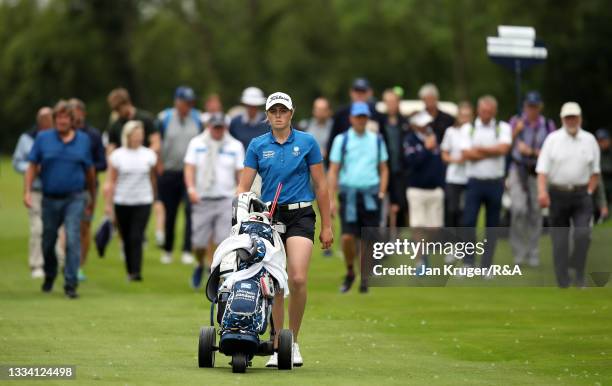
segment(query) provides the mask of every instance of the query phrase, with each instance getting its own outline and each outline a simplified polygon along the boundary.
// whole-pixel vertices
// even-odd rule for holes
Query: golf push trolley
[[[293,366],[292,348],[293,344],[293,333],[287,329],[283,329],[278,332],[278,348],[274,348],[274,340],[276,333],[271,315],[272,306],[275,292],[281,290],[287,291],[287,278],[284,246],[279,234],[281,224],[275,224],[272,220],[281,187],[279,184],[276,196],[270,208],[252,193],[241,193],[234,203],[232,217],[233,223],[231,236],[220,244],[214,255],[211,274],[206,284],[206,295],[210,302],[210,325],[201,328],[199,337],[198,358],[199,368],[214,368],[216,351],[230,357],[233,373],[244,373],[255,355],[266,356],[278,353],[278,370],[291,370]],[[259,336],[265,334],[269,324],[270,340],[261,340]],[[219,333],[215,326],[215,318],[219,328]]]

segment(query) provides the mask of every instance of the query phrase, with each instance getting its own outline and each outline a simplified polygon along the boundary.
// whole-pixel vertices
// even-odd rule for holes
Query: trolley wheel
[[[232,367],[232,372],[235,373],[245,373],[248,363],[248,359],[245,353],[236,353],[234,354],[233,354],[231,363]]]
[[[210,368],[214,367],[215,355],[216,334],[215,327],[211,326],[201,327],[200,334],[198,352],[198,363],[200,368]]]
[[[293,367],[293,357],[292,353],[293,345],[293,335],[292,331],[287,329],[282,329],[279,334],[278,347],[278,370],[291,370]]]

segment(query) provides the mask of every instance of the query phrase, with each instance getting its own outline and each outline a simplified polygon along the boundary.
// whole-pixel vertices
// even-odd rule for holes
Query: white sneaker
[[[36,279],[43,278],[45,277],[44,270],[41,268],[35,268],[31,271],[31,275],[32,279]]]
[[[276,352],[272,355],[271,355],[265,366],[268,367],[278,367],[278,356]]]
[[[162,264],[171,264],[173,259],[171,254],[167,252],[164,252],[161,257],[160,260]]]
[[[183,252],[181,259],[182,264],[189,265],[193,265],[195,262],[194,256],[191,253],[187,252]]]
[[[298,343],[293,343],[292,356],[293,354],[293,365],[296,367],[301,367],[303,364],[303,359],[300,352]]]
[[[159,231],[159,230],[155,232],[155,237],[157,246],[162,247],[165,242],[165,234],[163,231]]]

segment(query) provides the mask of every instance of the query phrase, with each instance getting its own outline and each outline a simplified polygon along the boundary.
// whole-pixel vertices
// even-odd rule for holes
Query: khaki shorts
[[[192,245],[194,249],[208,248],[212,236],[213,243],[217,245],[230,236],[232,221],[232,202],[233,198],[229,198],[211,199],[203,199],[199,202],[192,205],[192,213],[191,217],[192,225]]]
[[[406,193],[409,207],[409,221],[411,227],[442,227],[444,223],[444,192],[442,188],[430,189],[408,188]]]

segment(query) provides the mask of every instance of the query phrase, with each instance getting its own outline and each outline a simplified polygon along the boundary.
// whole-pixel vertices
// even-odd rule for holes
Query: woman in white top
[[[106,202],[106,214],[112,213],[114,203],[114,211],[123,245],[129,281],[141,281],[142,249],[144,234],[149,217],[156,187],[155,173],[154,168],[158,159],[155,152],[143,146],[144,134],[144,127],[142,122],[133,120],[127,122],[123,127],[121,140],[122,146],[113,151],[109,156],[108,175],[108,187]]]

